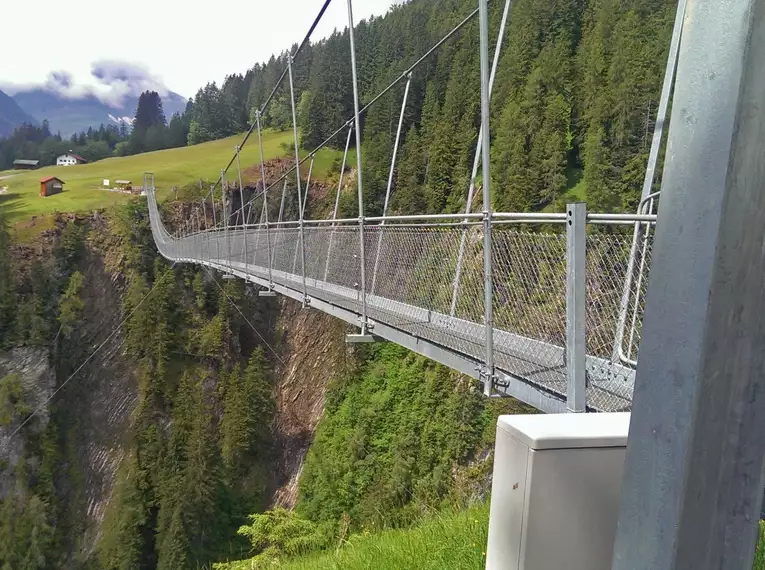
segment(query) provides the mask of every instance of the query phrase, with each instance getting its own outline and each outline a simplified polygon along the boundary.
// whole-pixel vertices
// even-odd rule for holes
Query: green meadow
[[[173,187],[179,187],[202,180],[215,181],[233,156],[235,145],[241,142],[242,134],[197,145],[146,153],[125,157],[114,157],[92,163],[68,167],[52,166],[30,171],[0,171],[0,188],[7,187],[6,193],[0,194],[0,207],[11,224],[22,230],[32,225],[39,231],[52,223],[51,214],[67,212],[83,213],[121,203],[131,199],[130,195],[103,189],[103,179],[109,179],[113,187],[116,180],[129,180],[136,185],[142,185],[144,172],[153,172],[160,199],[170,196]],[[266,161],[281,156],[292,156],[292,131],[278,132],[268,131],[263,135],[263,153]],[[259,178],[257,166],[260,159],[256,136],[252,136],[241,152],[241,165],[246,172],[245,181]],[[314,180],[323,178],[339,153],[330,149],[324,149],[317,154],[312,176]],[[48,176],[57,176],[65,182],[64,192],[44,198],[39,195],[40,179]],[[226,175],[234,180],[237,175],[235,162]],[[301,175],[305,178],[308,167],[307,162]],[[301,158],[307,153],[301,150]]]

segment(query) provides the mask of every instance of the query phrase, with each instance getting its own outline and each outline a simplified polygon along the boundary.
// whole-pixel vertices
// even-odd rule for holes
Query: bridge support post
[[[763,293],[765,202],[765,112],[762,99],[765,85],[765,0],[696,0],[685,14],[661,197],[636,380],[613,562],[613,570],[751,569],[754,556],[763,489],[765,413],[765,297]]]
[[[494,364],[493,319],[493,281],[492,258],[492,213],[490,184],[491,180],[490,171],[490,101],[489,78],[488,33],[488,0],[479,0],[480,62],[481,97],[481,131],[483,194],[483,216],[484,281],[485,343],[486,350],[484,380],[484,393],[487,397],[492,395],[495,375]]]
[[[303,293],[303,297],[302,306],[305,307],[308,301],[305,270],[305,252],[304,229],[304,213],[300,174],[299,142],[297,132],[296,113],[292,65],[293,61],[293,57],[290,53],[288,56],[288,69],[293,129],[295,156],[296,182],[298,202],[299,228],[299,245],[301,252],[301,270]]]
[[[368,334],[369,325],[367,313],[366,292],[366,267],[364,225],[365,217],[363,196],[360,119],[358,85],[355,46],[355,37],[352,4],[352,0],[347,0],[352,73],[354,104],[354,115],[356,146],[357,178],[359,219],[360,284],[361,318],[359,335],[349,335],[345,338],[350,342],[369,342],[373,340],[372,336]]]
[[[247,225],[244,216],[244,210],[245,206],[244,203],[243,188],[240,159],[240,146],[236,144],[235,148],[237,164],[237,169],[239,186],[240,196],[240,215],[242,220],[243,234],[243,246],[245,270],[247,273],[248,261],[247,234]]]
[[[585,203],[573,203],[567,205],[567,226],[566,301],[566,349],[565,353],[567,380],[567,409],[571,412],[586,412],[586,329],[585,325],[586,311],[586,230],[587,212]]]
[[[268,217],[268,208],[265,173],[261,126],[260,121],[261,110],[256,110],[256,119],[261,171],[261,183],[263,190],[263,214],[264,218],[267,244],[268,268],[268,291],[259,291],[259,296],[276,296],[272,289],[273,285],[272,268],[272,259],[270,233]]]

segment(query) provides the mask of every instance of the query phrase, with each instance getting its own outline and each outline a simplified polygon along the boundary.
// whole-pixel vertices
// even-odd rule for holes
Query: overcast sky
[[[156,81],[186,97],[192,97],[198,88],[213,79],[219,83],[227,74],[246,71],[251,66],[301,40],[323,4],[323,0],[132,0],[128,3],[109,0],[82,0],[72,3],[39,0],[33,3],[14,1],[2,2],[0,18],[9,25],[3,26],[2,42],[5,47],[18,46],[11,57],[0,57],[0,88],[13,92],[12,85],[44,84],[53,72],[67,72],[71,77],[55,81],[72,89],[84,85],[95,86],[96,92],[109,90],[106,84],[92,75],[93,65],[102,62],[125,64],[134,72],[141,69],[146,73],[149,82]],[[312,38],[318,39],[346,26],[348,20],[346,0],[333,0]],[[391,0],[354,0],[354,21],[383,14],[396,2]],[[45,34],[35,33],[28,23],[31,15],[46,29]]]

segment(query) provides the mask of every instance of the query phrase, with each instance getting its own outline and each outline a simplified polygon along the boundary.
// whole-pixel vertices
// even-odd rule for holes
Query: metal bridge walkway
[[[464,232],[468,242],[481,246],[481,226],[466,228],[452,224],[398,226],[392,224],[365,227],[368,274],[366,304],[369,331],[481,381],[486,332],[482,319],[481,258],[479,250],[466,257],[456,314],[450,314],[449,304],[459,239]],[[299,228],[264,229],[255,227],[206,230],[175,239],[164,227],[158,210],[154,188],[148,192],[151,227],[159,252],[169,260],[202,265],[236,276],[359,326],[362,316],[359,282],[358,227],[340,225],[305,228],[306,280],[295,268],[301,265]],[[503,275],[503,264],[497,264],[496,286],[501,292],[523,272],[537,283],[514,286],[525,291],[525,300],[536,306],[534,334],[494,327],[495,373],[494,390],[497,395],[511,395],[546,412],[567,411],[568,381],[565,342],[565,236],[499,230],[494,233],[498,251],[521,245],[523,250],[513,260],[527,259],[522,268],[514,264]],[[630,409],[635,370],[602,354],[585,356],[587,408],[593,411],[613,411]],[[604,298],[610,298],[613,311],[607,320],[613,328],[622,282],[613,278],[610,292],[599,291],[600,301],[589,304],[596,310]],[[627,252],[630,236],[619,235],[614,242]],[[498,318],[504,310],[513,307],[495,307]],[[613,263],[624,266],[624,254]],[[515,315],[504,320],[510,324]],[[535,257],[529,248],[534,245]]]

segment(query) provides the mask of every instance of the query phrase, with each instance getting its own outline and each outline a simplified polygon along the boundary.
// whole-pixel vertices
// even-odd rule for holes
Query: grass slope
[[[269,568],[281,570],[466,570],[483,570],[485,566],[485,551],[488,534],[489,505],[486,503],[459,513],[441,516],[426,521],[414,528],[393,530],[370,534],[353,535],[341,548],[334,551],[272,562]],[[752,570],[765,570],[765,524],[760,522],[760,537]],[[231,563],[214,565],[216,570],[253,570],[260,567],[254,565],[248,560]]]
[[[284,570],[418,570],[482,570],[485,566],[485,549],[487,541],[489,507],[486,503],[455,514],[445,514],[424,521],[419,525],[409,529],[400,529],[354,535],[335,551],[305,556],[274,562],[269,568]],[[216,570],[249,570],[257,567],[248,560],[232,563],[215,565]]]
[[[141,185],[144,172],[154,172],[158,191],[166,197],[173,186],[180,186],[200,180],[215,180],[232,157],[235,145],[241,143],[242,135],[192,146],[164,150],[125,157],[117,157],[73,167],[47,167],[32,171],[5,171],[2,175],[14,175],[0,182],[0,186],[8,186],[8,193],[0,196],[0,206],[12,224],[37,216],[61,212],[85,212],[130,200],[130,195],[102,190],[103,179],[115,180],[125,179]],[[264,158],[267,160],[287,154],[286,150],[292,141],[292,132],[265,132],[263,139]],[[66,184],[62,193],[45,198],[39,197],[39,180],[47,176],[59,176]],[[313,175],[314,179],[324,176],[338,152],[327,149],[317,154]],[[249,168],[259,163],[259,151],[256,138],[252,137],[241,153],[242,168]],[[229,170],[228,177],[236,177],[236,165]],[[308,167],[306,163],[301,172],[305,179]]]

